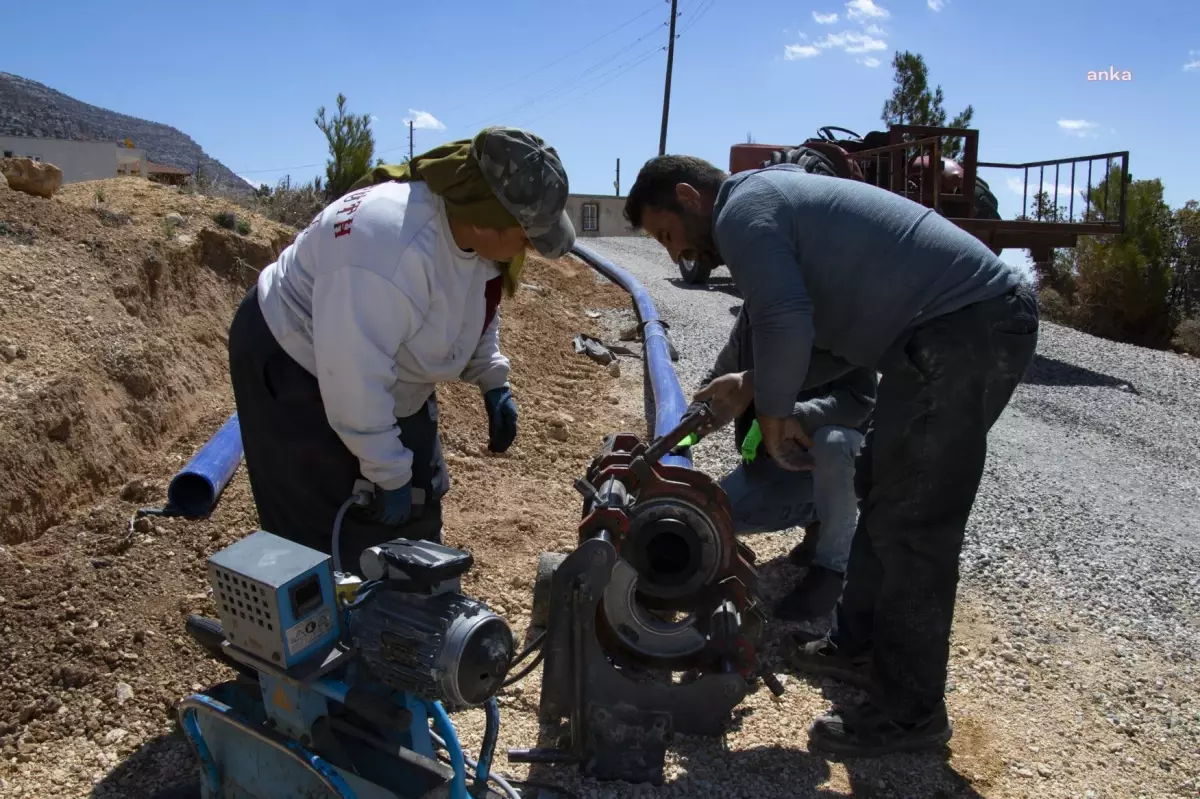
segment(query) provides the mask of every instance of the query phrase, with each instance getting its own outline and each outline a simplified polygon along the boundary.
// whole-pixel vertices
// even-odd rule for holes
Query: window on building
[[[590,231],[594,232],[599,230],[598,222],[599,212],[598,203],[584,203],[581,208],[582,220],[582,227],[585,232]]]
[[[6,158],[12,158],[13,156],[13,151],[6,150],[4,151],[3,152],[3,157]]]

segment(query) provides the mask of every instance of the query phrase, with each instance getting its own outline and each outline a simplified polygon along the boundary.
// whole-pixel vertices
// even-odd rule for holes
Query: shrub
[[[321,180],[318,178],[309,183],[294,186],[289,180],[282,180],[272,189],[267,192],[261,192],[246,205],[266,217],[282,224],[295,228],[305,228],[327,205]]]
[[[1040,318],[1061,324],[1070,325],[1073,320],[1072,306],[1059,292],[1052,288],[1043,288],[1038,292],[1039,314]]]
[[[221,227],[230,230],[234,230],[239,222],[235,213],[228,211],[223,211],[214,214],[213,219],[216,224]]]
[[[237,232],[242,235],[249,235],[251,231],[251,226],[248,220],[239,218],[237,221]]]
[[[1173,343],[1176,348],[1189,354],[1200,357],[1200,318],[1191,318],[1183,321],[1176,328]]]

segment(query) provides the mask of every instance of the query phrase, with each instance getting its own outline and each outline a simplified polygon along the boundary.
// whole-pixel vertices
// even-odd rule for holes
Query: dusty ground
[[[243,470],[239,470],[211,520],[159,520],[126,539],[126,523],[136,507],[162,502],[167,480],[233,410],[224,378],[224,331],[249,272],[224,254],[249,245],[206,221],[219,207],[135,180],[116,187],[104,185],[106,212],[131,215],[130,224],[101,221],[92,187],[71,187],[51,202],[0,192],[0,279],[31,287],[28,300],[0,290],[0,335],[15,357],[0,359],[4,412],[0,438],[0,503],[6,535],[0,561],[0,797],[140,797],[195,772],[190,753],[174,731],[173,704],[181,697],[227,675],[185,638],[181,623],[188,612],[213,613],[204,578],[204,557],[256,527]],[[901,756],[866,762],[834,763],[805,751],[805,728],[843,690],[784,674],[787,693],[777,700],[764,690],[750,696],[724,740],[678,740],[669,752],[668,784],[660,788],[583,781],[570,769],[535,769],[533,775],[591,797],[1063,797],[1198,796],[1200,714],[1194,660],[1167,660],[1146,637],[1106,635],[1086,607],[1027,603],[1005,582],[1002,595],[970,583],[961,592],[951,667],[950,705],[956,732],[948,757]],[[641,362],[625,358],[618,378],[571,351],[570,338],[581,330],[611,340],[632,318],[624,295],[569,259],[554,265],[534,261],[527,280],[537,286],[504,306],[503,345],[514,362],[514,388],[521,411],[521,435],[506,457],[486,453],[482,405],[470,387],[450,386],[440,392],[452,486],[447,511],[447,542],[472,550],[478,564],[463,588],[487,601],[522,634],[529,622],[530,588],[538,552],[571,548],[580,505],[570,481],[582,473],[606,432],[643,431]],[[527,768],[506,763],[504,748],[537,745],[537,672],[502,694],[503,718],[497,768],[522,778]],[[783,593],[800,573],[781,561],[796,536],[783,534],[753,538],[769,597]],[[119,341],[140,354],[157,338],[164,342],[159,368],[103,369],[104,342]],[[181,247],[179,288],[152,294],[144,272],[148,256]],[[672,315],[686,386],[712,354],[689,337],[688,320]],[[710,314],[695,322],[718,344],[736,298],[716,297]],[[468,752],[481,744],[483,714],[470,710],[454,719]],[[74,379],[79,387],[69,414],[37,394]],[[161,219],[177,209],[189,220],[168,239]],[[698,465],[719,474],[725,459],[699,448]],[[1034,635],[1013,628],[1015,606]],[[251,242],[267,223],[253,219]],[[279,242],[265,237],[260,258]],[[155,285],[174,286],[168,271]],[[34,484],[49,486],[32,502]],[[550,428],[567,430],[565,443]],[[121,302],[133,298],[136,315]]]
[[[256,527],[244,470],[239,470],[212,518],[201,523],[159,518],[126,538],[127,521],[138,507],[162,503],[170,477],[233,411],[224,370],[224,333],[247,276],[226,270],[220,258],[196,251],[185,262],[190,282],[158,306],[130,315],[111,295],[111,288],[139,276],[147,256],[159,251],[159,214],[182,210],[192,226],[204,226],[191,242],[163,242],[166,249],[226,235],[207,220],[210,202],[138,181],[104,181],[105,206],[110,213],[132,214],[132,221],[110,229],[94,221],[94,187],[73,186],[51,202],[0,192],[0,219],[19,231],[38,225],[32,239],[0,238],[0,264],[10,279],[30,281],[37,303],[18,303],[5,291],[4,331],[24,353],[0,369],[18,376],[16,396],[5,396],[3,480],[6,487],[23,474],[49,485],[43,502],[8,507],[5,529],[13,531],[0,549],[0,660],[7,677],[0,685],[0,796],[51,797],[95,795],[138,797],[193,770],[189,750],[173,733],[173,702],[195,689],[227,675],[205,659],[182,631],[187,612],[214,612],[204,577],[204,558]],[[477,390],[455,384],[439,392],[452,485],[447,508],[447,541],[472,550],[478,564],[465,585],[524,629],[537,554],[544,548],[570,547],[579,501],[568,476],[581,475],[607,431],[641,425],[618,407],[617,380],[570,347],[575,332],[600,332],[586,310],[627,304],[625,294],[569,259],[553,265],[533,258],[525,280],[534,285],[503,305],[502,344],[514,362],[513,384],[521,415],[520,437],[505,457],[486,452],[486,421]],[[146,340],[151,330],[177,360],[150,377],[155,390],[142,397],[126,398],[125,378],[99,369],[105,342]],[[56,438],[42,427],[37,391],[73,380],[81,385],[68,438]],[[69,237],[95,237],[121,256],[64,255],[79,243]],[[157,425],[137,425],[147,404]],[[551,427],[566,431],[565,442],[551,436]]]

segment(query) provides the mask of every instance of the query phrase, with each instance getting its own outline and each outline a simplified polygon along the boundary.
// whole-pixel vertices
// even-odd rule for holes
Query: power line
[[[257,174],[271,172],[281,172],[289,170],[324,166],[326,162],[319,163],[289,166],[279,168],[248,170],[239,170],[234,173],[240,175]]]
[[[601,77],[605,75],[612,75],[606,79],[587,88],[581,93],[563,100],[548,111],[525,122],[531,124],[558,112],[567,105],[589,95],[645,62],[665,49],[662,45],[642,54],[638,57],[630,60],[612,70],[607,71],[596,77]]]
[[[587,43],[556,59],[541,66],[527,74],[489,92],[492,95],[523,82],[536,75],[570,58],[576,57],[582,52],[606,38],[658,9],[659,0],[655,0],[651,6],[641,13],[629,19]],[[438,113],[447,114],[464,107],[471,103],[462,103],[449,109],[442,110]]]
[[[558,85],[516,107],[509,109],[501,114],[492,114],[479,122],[464,127],[474,129],[489,121],[510,116],[521,110],[537,104],[569,90],[577,85],[580,78],[609,63],[619,56],[632,49],[638,44],[658,32],[665,23],[659,23],[652,29],[619,50],[576,73]]]
[[[576,55],[657,10],[659,6],[659,0],[655,0],[653,4],[644,11],[628,19],[582,46],[544,65],[509,83],[492,90],[490,94],[495,94],[520,83]],[[247,175],[267,173],[324,166],[326,162],[272,168],[245,170],[237,170],[234,174]],[[398,146],[377,150],[380,154],[402,149],[409,145],[402,144]],[[471,103],[462,103],[447,110],[439,111],[439,113],[446,114],[464,107]],[[630,49],[633,44],[611,56],[614,57]],[[635,44],[646,37],[642,37],[633,43]]]
[[[696,11],[679,32],[679,36],[684,35],[692,27],[697,24],[700,19],[715,5],[716,0],[698,0]]]

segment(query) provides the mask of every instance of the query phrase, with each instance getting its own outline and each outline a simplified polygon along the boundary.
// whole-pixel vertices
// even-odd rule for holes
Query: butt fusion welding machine
[[[332,796],[347,799],[478,799],[522,796],[504,778],[489,773],[498,734],[499,714],[495,698],[513,662],[514,638],[509,625],[481,602],[460,594],[460,577],[473,565],[471,554],[430,542],[399,539],[365,550],[359,560],[364,579],[335,574],[328,555],[260,530],[211,556],[207,570],[220,620],[191,615],[187,621],[188,632],[213,656],[237,670],[237,678],[184,698],[178,708],[180,723],[201,764],[202,799],[276,799]],[[485,707],[486,731],[478,761],[463,753],[446,708]]]
[[[405,799],[522,798],[510,782],[489,772],[500,726],[495,693],[544,662],[539,715],[546,724],[568,718],[567,744],[508,750],[509,762],[578,764],[586,774],[601,779],[662,783],[666,744],[674,734],[719,735],[731,721],[731,711],[761,679],[778,695],[783,689],[760,656],[764,620],[753,553],[735,538],[729,500],[716,482],[699,471],[659,461],[713,421],[710,405],[694,402],[677,427],[647,444],[630,434],[610,435],[577,488],[585,499],[578,546],[571,554],[543,553],[534,590],[533,625],[545,629],[515,659],[512,629],[483,603],[460,594],[460,577],[473,565],[470,554],[430,542],[397,539],[361,553],[362,579],[335,574],[330,556],[260,530],[209,558],[209,576],[221,621],[190,616],[188,631],[215,657],[238,670],[238,678],[182,700],[179,719],[202,764],[202,798],[268,799],[317,796]],[[478,762],[464,755],[445,708],[485,707],[487,725]],[[516,675],[508,671],[540,646],[540,653]],[[682,681],[647,679],[663,671],[685,673]]]

